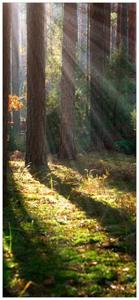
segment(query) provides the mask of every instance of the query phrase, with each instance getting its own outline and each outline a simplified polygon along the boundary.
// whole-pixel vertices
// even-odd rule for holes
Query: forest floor
[[[77,297],[81,296],[100,297],[135,297],[136,266],[135,259],[136,242],[135,235],[136,229],[135,216],[136,212],[135,187],[135,157],[116,153],[91,153],[84,155],[79,154],[76,162],[59,161],[55,158],[50,158],[47,171],[34,172],[30,173],[28,168],[25,168],[23,160],[10,160],[9,164],[7,205],[4,209],[4,286],[5,296],[42,297]]]

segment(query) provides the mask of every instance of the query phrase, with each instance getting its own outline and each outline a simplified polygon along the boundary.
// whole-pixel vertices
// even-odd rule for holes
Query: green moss
[[[72,161],[72,167],[67,165],[49,163],[50,174],[40,173],[36,175],[31,174],[24,167],[24,163],[15,161],[10,163],[12,170],[9,177],[8,188],[8,206],[4,208],[4,286],[18,297],[27,282],[31,281],[34,283],[34,287],[28,289],[29,296],[39,296],[40,290],[42,296],[65,297],[94,296],[103,297],[111,295],[135,296],[135,260],[134,253],[135,237],[135,216],[133,204],[135,197],[132,191],[127,192],[126,188],[123,189],[110,186],[110,181],[101,176],[91,176],[91,171],[87,180],[86,174],[76,170]],[[81,167],[91,169],[94,163],[98,170],[103,166],[105,169],[109,169],[115,170],[115,159],[120,175],[121,169],[121,161],[125,160],[125,169],[127,170],[133,163],[133,158],[124,156],[119,156],[119,154],[109,155],[89,154],[89,159],[85,156],[76,161],[78,168],[78,161]],[[49,187],[51,175],[53,177],[54,187],[53,192]],[[126,206],[130,203],[132,206],[124,212],[124,207],[120,206],[121,201]],[[24,283],[21,288],[19,283],[22,279]],[[111,288],[111,284],[116,285],[116,290]],[[10,238],[9,225],[10,224],[12,239]],[[119,174],[119,178],[116,179],[120,184],[121,178]],[[122,200],[126,192],[127,197]],[[43,179],[47,177],[46,183]],[[114,198],[110,201],[112,194]],[[17,278],[14,274],[18,274]]]

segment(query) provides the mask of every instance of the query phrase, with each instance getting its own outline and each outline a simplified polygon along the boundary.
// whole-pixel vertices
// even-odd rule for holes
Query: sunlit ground
[[[117,154],[92,153],[78,156],[77,162],[58,162],[56,158],[50,161],[47,173],[43,171],[30,174],[23,161],[10,161],[9,182],[8,188],[9,206],[4,209],[4,282],[6,293],[16,296],[54,296],[67,296],[130,297],[135,296],[135,180],[135,157]]]

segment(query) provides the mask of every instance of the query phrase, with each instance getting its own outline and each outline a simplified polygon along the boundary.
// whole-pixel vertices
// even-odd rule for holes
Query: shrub
[[[115,150],[118,150],[116,151],[121,152],[127,154],[135,154],[136,152],[136,145],[135,140],[118,140],[120,141],[115,141],[114,144]]]
[[[60,134],[60,130],[59,126],[60,122],[58,112],[58,110],[56,109],[54,110],[48,114],[47,113],[46,122],[46,132],[48,147],[49,152],[53,154],[58,153],[59,149]]]

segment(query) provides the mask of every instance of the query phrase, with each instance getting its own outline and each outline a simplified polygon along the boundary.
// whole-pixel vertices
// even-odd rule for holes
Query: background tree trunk
[[[135,64],[136,62],[136,4],[134,3],[129,3],[128,6],[128,20],[129,24],[128,31],[128,44],[129,58],[131,62]]]
[[[87,94],[88,108],[90,105],[89,106],[90,100],[90,5],[88,2],[87,11],[87,88],[88,86]]]
[[[62,58],[62,70],[61,87],[61,91],[62,95],[61,96],[61,136],[60,149],[59,154],[61,158],[75,159],[76,153],[74,137],[74,111],[75,89],[75,75],[74,77],[75,71],[76,53],[77,31],[77,4],[73,3],[65,3],[64,6],[64,20],[63,35]]]
[[[103,94],[102,96],[103,88],[104,73],[107,59],[110,54],[110,4],[106,4],[102,3],[100,4],[94,3],[96,4],[90,4],[90,52],[91,86],[91,143],[91,147],[100,150],[104,147],[104,134],[103,121],[104,111]]]
[[[7,163],[8,159],[7,150],[7,133],[8,113],[8,97],[10,93],[10,36],[11,16],[11,5],[8,3],[4,3],[3,6],[3,188],[4,196],[5,196],[7,181],[6,183],[7,173]]]
[[[12,43],[12,71],[11,69],[12,77],[12,95],[16,95],[19,96],[19,18],[18,3],[12,3],[12,29],[11,34],[12,32],[12,39],[11,37]],[[19,110],[17,111],[13,111],[13,119],[14,125],[13,124],[14,134],[15,138],[17,133],[18,134],[20,130],[20,112]]]
[[[104,37],[105,35],[104,41],[105,45],[104,43],[104,64],[106,65],[109,60],[110,56],[110,34],[111,20],[110,15],[111,17],[111,3],[105,3],[104,6]]]
[[[121,14],[122,10],[122,4],[120,3],[118,3],[117,12],[117,48],[119,49],[120,48],[121,40],[121,18],[122,12]]]
[[[37,167],[41,167],[47,165],[47,158],[46,135],[46,115],[45,92],[45,56],[44,37],[44,33],[45,11],[43,3],[28,3],[27,6],[27,124],[26,147],[26,164],[31,163],[32,166]]]
[[[125,56],[126,55],[127,57],[128,53],[128,7],[127,3],[119,3],[118,6],[117,24],[117,45],[118,49],[121,48]]]
[[[128,54],[128,7],[127,3],[122,3],[121,24],[121,47],[123,51],[123,53],[127,58]]]
[[[111,19],[111,14],[110,17],[111,21],[110,28],[110,33],[111,31],[110,37],[111,35],[110,40],[110,54],[112,55],[115,51],[117,47],[117,21],[118,7],[118,3],[111,3],[111,13],[116,15]]]

